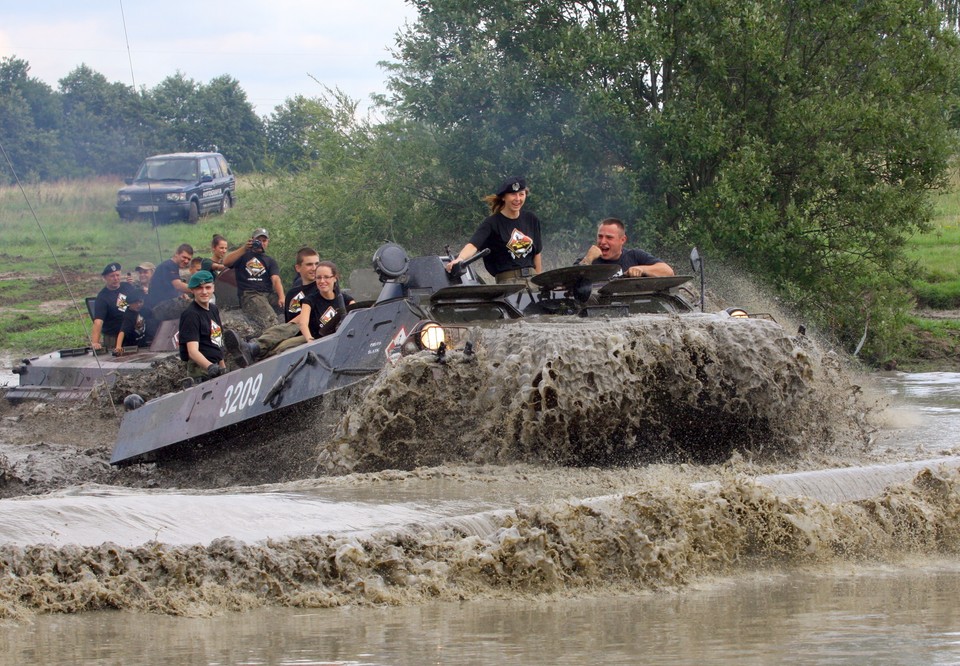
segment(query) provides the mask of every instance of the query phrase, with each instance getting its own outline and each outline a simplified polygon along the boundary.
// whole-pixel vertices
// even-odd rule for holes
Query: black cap
[[[213,271],[213,260],[209,258],[202,258],[200,264],[200,270],[203,270],[211,272]]]
[[[501,184],[496,193],[499,197],[508,192],[518,192],[527,188],[525,178],[521,176],[512,176],[505,179]]]
[[[142,302],[144,299],[144,293],[139,289],[135,289],[126,294],[127,303],[131,303]]]
[[[119,263],[113,262],[104,267],[102,272],[102,276],[105,276],[110,273],[121,270],[121,266]]]

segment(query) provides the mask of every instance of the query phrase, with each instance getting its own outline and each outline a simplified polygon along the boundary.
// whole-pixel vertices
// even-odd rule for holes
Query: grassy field
[[[960,309],[960,185],[936,197],[934,227],[930,233],[919,235],[910,240],[908,247],[909,256],[918,263],[918,274],[912,282],[919,307],[937,309]]]
[[[84,297],[96,294],[103,285],[99,271],[109,262],[118,261],[126,273],[142,261],[160,262],[171,257],[176,247],[183,242],[192,244],[198,256],[209,256],[210,242],[214,233],[222,234],[234,244],[244,241],[260,222],[249,219],[242,206],[245,191],[251,187],[242,180],[238,182],[240,207],[223,216],[206,216],[198,224],[176,223],[153,227],[149,221],[121,222],[113,208],[117,191],[124,183],[114,179],[86,179],[26,186],[23,191],[16,187],[0,187],[0,217],[3,221],[4,247],[0,249],[3,267],[0,271],[0,348],[20,353],[87,345],[89,322],[83,302]]]
[[[117,190],[123,183],[114,179],[90,179],[28,186],[24,192],[15,187],[0,187],[0,215],[5,241],[0,249],[0,348],[20,355],[88,344],[89,323],[82,300],[102,288],[100,269],[111,261],[119,261],[126,272],[142,261],[157,263],[170,257],[179,243],[191,243],[199,256],[208,256],[211,236],[218,232],[229,239],[232,247],[245,240],[256,226],[277,227],[271,207],[263,205],[268,191],[260,179],[239,179],[239,206],[224,216],[205,216],[198,224],[176,223],[154,227],[147,221],[121,222],[113,209]],[[960,359],[960,323],[955,312],[944,318],[933,311],[960,311],[960,183],[934,199],[936,213],[932,232],[909,239],[908,254],[916,263],[916,273],[909,281],[921,314],[913,315],[909,334],[904,343],[899,367],[923,369],[925,354],[934,366],[952,355]],[[298,247],[285,247],[275,240],[269,253],[281,263],[287,285],[292,276],[291,258]],[[249,205],[259,199],[262,205]]]

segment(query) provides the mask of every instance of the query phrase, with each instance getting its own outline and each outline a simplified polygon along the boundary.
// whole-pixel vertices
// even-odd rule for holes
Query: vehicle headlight
[[[127,203],[131,201],[132,200],[132,196],[128,194],[118,194],[118,195],[117,199],[119,203]]]
[[[446,338],[444,329],[439,324],[433,323],[427,323],[421,329],[419,333],[419,346],[423,349],[433,351],[437,351],[440,347],[440,345],[445,343]]]
[[[404,343],[401,351],[405,355],[415,354],[421,351],[425,351],[437,352],[446,341],[446,334],[442,326],[435,322],[429,321],[425,321],[418,324],[411,332]]]
[[[750,318],[750,315],[746,311],[741,308],[733,307],[726,309],[726,313],[733,318]]]
[[[166,194],[166,200],[176,202],[181,201],[179,202],[185,201],[186,197],[185,192],[171,192]]]

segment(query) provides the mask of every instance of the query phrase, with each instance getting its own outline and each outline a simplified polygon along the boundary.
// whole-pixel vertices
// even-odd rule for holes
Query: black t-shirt
[[[269,293],[273,292],[272,276],[279,275],[279,267],[274,259],[263,253],[250,250],[243,254],[233,265],[235,271],[238,297],[247,291]]]
[[[121,329],[124,313],[127,308],[127,295],[138,290],[135,286],[122,281],[117,290],[111,290],[104,286],[98,294],[94,303],[94,319],[99,319],[103,321],[101,330],[103,334],[117,335]]]
[[[662,260],[651,254],[643,250],[637,249],[624,249],[617,260],[606,260],[601,257],[594,260],[593,264],[611,265],[620,264],[622,271],[613,277],[618,277],[634,266],[649,266],[661,262]]]
[[[145,321],[140,312],[135,311],[130,307],[124,313],[121,327],[121,331],[124,335],[123,346],[147,346],[150,342],[147,337]]]
[[[480,250],[488,248],[492,251],[483,258],[485,268],[494,276],[505,271],[521,268],[529,268],[534,266],[534,257],[542,252],[541,225],[540,220],[533,213],[521,210],[518,218],[514,221],[500,213],[486,217],[469,241]]]
[[[145,308],[151,308],[161,302],[179,297],[182,292],[178,291],[173,285],[173,280],[180,280],[180,269],[178,264],[169,258],[158,265],[150,282],[148,291],[145,298]]]
[[[312,336],[318,338],[334,332],[343,313],[337,310],[338,305],[336,297],[332,299],[327,299],[318,290],[310,294],[304,302],[308,303],[311,308],[310,312],[309,329]],[[348,292],[342,291],[343,308],[355,301]]]
[[[309,296],[317,291],[316,283],[313,282],[305,286],[296,285],[285,293],[285,308],[284,310],[285,322],[289,322],[294,318],[300,314],[302,301]]]
[[[223,349],[222,328],[219,309],[212,303],[207,311],[194,301],[181,313],[179,327],[179,352],[181,360],[188,362],[187,343],[192,341],[199,342],[199,352],[208,360],[214,363],[218,363],[224,359]]]

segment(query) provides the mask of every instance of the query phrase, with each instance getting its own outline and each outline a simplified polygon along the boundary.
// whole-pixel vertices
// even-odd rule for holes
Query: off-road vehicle
[[[134,177],[125,180],[127,185],[118,191],[116,209],[122,221],[130,221],[142,216],[153,220],[155,224],[175,220],[184,220],[195,224],[201,215],[215,212],[226,213],[236,202],[236,181],[225,158],[218,152],[192,152],[158,155],[146,158]]]

